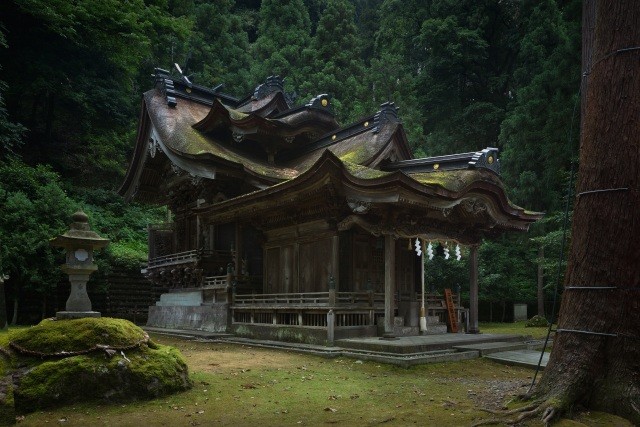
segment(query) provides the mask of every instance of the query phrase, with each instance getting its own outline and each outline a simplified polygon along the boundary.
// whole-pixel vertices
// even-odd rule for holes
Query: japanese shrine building
[[[293,106],[279,77],[271,77],[241,100],[156,68],[154,89],[144,93],[136,147],[120,193],[128,200],[168,206],[167,223],[149,226],[149,261],[145,271],[161,298],[149,311],[149,326],[231,332],[243,336],[321,343],[344,337],[418,333],[418,309],[421,299],[421,260],[412,249],[414,240],[470,246],[471,307],[469,312],[456,301],[457,320],[467,324],[467,332],[477,332],[477,244],[507,231],[526,231],[542,214],[527,212],[509,202],[500,179],[497,148],[485,148],[475,152],[414,159],[393,103],[384,103],[378,112],[342,128],[335,120],[328,95],[320,95],[299,106]],[[429,333],[441,331],[447,309],[440,297],[425,295]]]

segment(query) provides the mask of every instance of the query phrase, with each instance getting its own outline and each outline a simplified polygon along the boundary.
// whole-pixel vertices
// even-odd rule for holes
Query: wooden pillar
[[[196,215],[196,228],[195,245],[195,249],[204,249],[206,248],[201,248],[202,243],[203,244],[201,236],[202,232],[201,228],[202,226],[202,221],[200,215]],[[199,208],[204,201],[203,199],[197,199],[196,203],[196,207],[198,207]]]
[[[339,290],[340,288],[340,281],[339,274],[340,270],[339,259],[339,235],[337,234],[332,237],[332,248],[331,263],[331,267],[329,273],[330,276],[333,276],[336,285],[336,289]]]
[[[385,265],[385,281],[384,285],[385,293],[385,306],[384,329],[383,339],[394,339],[395,337],[393,332],[394,320],[394,311],[395,281],[395,239],[390,235],[385,235],[384,259]]]
[[[469,317],[469,328],[468,333],[476,334],[480,333],[478,325],[478,245],[472,245],[470,248],[470,260],[469,264],[470,268],[470,292],[469,296],[470,300]]]
[[[242,235],[243,230],[242,225],[238,222],[236,222],[235,229],[235,274],[238,278],[242,273],[242,255],[243,249],[242,244],[243,240]]]

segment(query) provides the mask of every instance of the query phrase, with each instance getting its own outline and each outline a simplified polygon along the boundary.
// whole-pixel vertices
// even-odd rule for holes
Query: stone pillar
[[[330,345],[333,345],[335,340],[335,315],[332,309],[331,308],[327,314],[327,340]]]
[[[92,305],[87,293],[86,284],[89,279],[89,274],[70,274],[69,279],[71,287],[70,295],[66,303],[66,311],[71,312],[91,312],[92,308]]]
[[[470,292],[469,296],[470,300],[469,317],[469,328],[468,333],[476,334],[480,333],[478,325],[478,245],[470,245],[470,260],[469,264],[470,268]]]
[[[395,239],[390,235],[385,235],[384,259],[385,265],[385,306],[384,329],[384,333],[382,339],[396,339],[393,331],[394,321],[394,311],[395,281]]]

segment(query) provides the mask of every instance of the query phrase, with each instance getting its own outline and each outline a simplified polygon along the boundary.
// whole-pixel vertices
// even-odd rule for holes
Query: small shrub
[[[535,315],[530,319],[526,322],[525,326],[528,327],[547,327],[550,325],[545,317],[539,315]]]

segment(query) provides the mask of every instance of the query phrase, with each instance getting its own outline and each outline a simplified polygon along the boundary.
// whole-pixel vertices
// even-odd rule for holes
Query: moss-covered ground
[[[517,321],[519,322],[507,323],[496,323],[482,322],[479,324],[479,328],[482,333],[492,333],[515,334],[528,335],[536,339],[542,339],[546,337],[548,331],[548,327],[527,327],[526,325],[527,321]]]
[[[108,405],[98,401],[24,414],[20,425],[29,426],[55,425],[94,426],[190,426],[197,425],[248,426],[325,425],[364,426],[381,424],[393,426],[419,425],[440,426],[468,426],[490,416],[480,408],[498,409],[529,387],[533,370],[501,365],[482,359],[461,362],[432,364],[405,369],[378,363],[345,358],[329,359],[288,352],[212,342],[186,341],[174,338],[151,336],[159,344],[177,347],[188,363],[194,385],[191,390],[152,400]],[[609,425],[630,426],[623,420],[606,414],[581,413],[575,421],[564,420],[558,425],[569,426],[583,425],[594,426]],[[507,324],[504,333],[529,333],[531,328]],[[499,332],[500,327],[485,325],[488,332]]]

